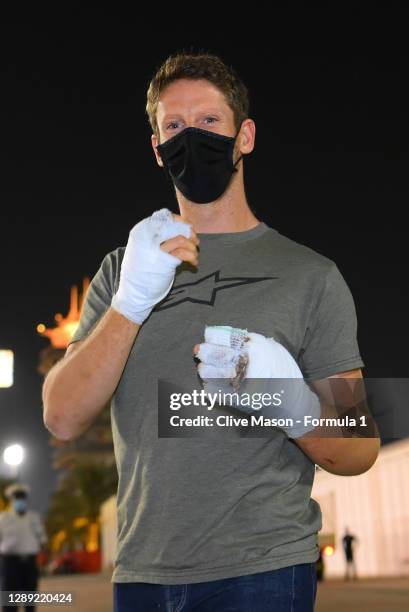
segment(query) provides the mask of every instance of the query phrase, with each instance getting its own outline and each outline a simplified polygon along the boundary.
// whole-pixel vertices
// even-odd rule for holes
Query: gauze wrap
[[[175,220],[170,210],[163,208],[155,212],[135,225],[130,232],[122,263],[118,290],[112,299],[111,306],[130,320],[140,325],[149,315],[156,304],[166,297],[172,286],[174,279],[176,267],[181,263],[180,259],[160,249],[160,243],[181,234],[187,238],[191,236],[191,230],[188,224]]]
[[[244,382],[252,382],[247,387],[249,393],[266,392],[265,385],[266,379],[284,379],[285,397],[281,406],[263,406],[260,411],[265,416],[277,418],[293,418],[293,426],[283,428],[289,437],[296,438],[315,428],[312,424],[304,425],[303,417],[310,414],[312,418],[319,418],[321,414],[320,402],[317,396],[304,381],[302,373],[296,362],[284,346],[272,338],[267,338],[260,334],[226,326],[205,326],[205,342],[199,345],[199,350],[196,356],[201,362],[198,366],[198,373],[203,382],[204,390],[208,393],[215,393],[219,391],[230,394],[237,391]],[[249,414],[255,413],[255,408],[240,403],[240,393],[238,393],[239,398],[238,402],[233,400],[229,404]],[[285,379],[299,379],[293,383]],[[301,423],[294,422],[301,419]],[[264,379],[259,381],[252,379]]]

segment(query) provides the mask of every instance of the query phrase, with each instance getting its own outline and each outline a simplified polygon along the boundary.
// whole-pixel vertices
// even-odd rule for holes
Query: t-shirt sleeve
[[[299,362],[304,378],[314,380],[327,377],[337,373],[364,367],[364,363],[360,354],[357,338],[357,319],[354,301],[348,286],[336,265],[332,262],[325,275],[324,282],[317,301],[316,307],[311,309],[310,320],[308,324],[299,357]]]
[[[118,250],[107,254],[104,258],[98,270],[92,280],[88,288],[82,308],[79,325],[73,335],[69,343],[70,344],[83,338],[89,334],[100,319],[111,305],[113,295],[116,290],[115,284],[116,280],[117,258]]]

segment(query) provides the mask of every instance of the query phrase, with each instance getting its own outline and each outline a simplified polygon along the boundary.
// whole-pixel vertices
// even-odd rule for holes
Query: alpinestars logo
[[[220,269],[196,281],[173,286],[169,294],[158,306],[154,308],[154,311],[161,311],[178,305],[184,302],[190,302],[212,306],[215,304],[217,293],[223,290],[227,290],[238,286],[262,282],[279,278],[275,276],[250,278],[248,277],[221,277]]]

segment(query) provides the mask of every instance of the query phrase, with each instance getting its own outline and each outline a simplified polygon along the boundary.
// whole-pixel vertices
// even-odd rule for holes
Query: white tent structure
[[[111,496],[102,504],[100,513],[101,535],[102,561],[102,569],[105,570],[112,571],[113,569],[116,556],[117,524],[116,496]]]
[[[338,476],[317,469],[311,496],[319,503],[322,513],[322,528],[319,535],[323,543],[333,540],[335,544],[335,551],[333,555],[324,557],[326,577],[342,577],[345,572],[345,558],[342,543],[345,527],[360,540],[354,549],[354,556],[357,568],[358,577],[409,576],[409,439],[403,439],[383,446],[375,463],[369,471],[357,476]]]

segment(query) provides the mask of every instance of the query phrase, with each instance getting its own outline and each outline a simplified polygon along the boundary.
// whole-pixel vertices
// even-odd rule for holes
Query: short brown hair
[[[236,130],[238,130],[243,120],[249,117],[249,108],[248,90],[232,66],[226,65],[218,56],[205,52],[199,52],[195,53],[182,51],[168,57],[159,68],[149,84],[147,96],[146,112],[153,132],[159,138],[159,132],[156,117],[158,102],[161,93],[168,84],[179,79],[206,79],[217,87],[224,95],[228,104],[233,111]]]

